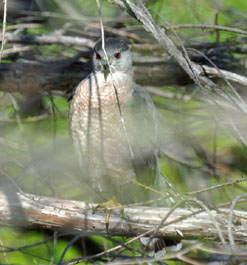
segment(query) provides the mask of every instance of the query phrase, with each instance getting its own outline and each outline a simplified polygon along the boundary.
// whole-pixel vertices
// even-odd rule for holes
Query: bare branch
[[[220,72],[215,68],[204,65],[201,67],[203,67],[208,75],[212,77],[217,77],[221,78],[222,76],[222,75],[228,80],[242,85],[247,86],[247,77],[234,73],[224,70],[220,70]]]
[[[194,238],[203,237],[209,239],[214,239],[219,237],[218,233],[212,218],[220,225],[223,235],[227,235],[228,221],[228,217],[230,213],[230,209],[219,209],[218,212],[212,210],[208,213],[197,209],[185,209],[179,208],[171,213],[163,225],[159,227],[162,220],[166,217],[170,210],[169,208],[137,207],[126,208],[120,207],[123,209],[115,209],[111,211],[108,230],[111,235],[134,236],[147,232],[151,233],[156,231],[156,236],[174,237],[179,239],[178,230],[182,233],[185,238]],[[28,227],[39,227],[48,228],[56,230],[64,230],[96,232],[106,234],[106,226],[105,221],[106,217],[106,213],[104,209],[97,208],[97,204],[88,204],[83,202],[58,199],[18,193],[21,205],[15,205],[16,208],[22,208],[26,216]],[[234,224],[234,229],[232,229],[232,234],[236,242],[247,242],[246,228],[247,212],[234,210],[232,216],[237,218],[238,222]],[[11,215],[8,203],[3,193],[0,193],[0,225],[9,226],[13,225],[13,220],[11,220]]]
[[[60,61],[46,63],[42,62],[33,63],[35,62],[25,63],[11,63],[13,64],[3,63],[1,64],[0,77],[1,77],[0,88],[1,91],[10,92],[29,93],[43,93],[44,91],[55,90],[70,90],[74,88],[78,83],[90,73],[91,68],[88,64],[82,63],[69,63],[62,60]]]
[[[70,59],[66,61],[62,60],[42,62],[8,63],[2,63],[0,69],[0,75],[1,79],[0,86],[0,91],[27,93],[43,93],[44,91],[57,90],[68,90],[72,89],[84,78],[90,73],[92,69],[90,63],[74,62],[72,64]],[[187,83],[191,83],[191,81],[181,68],[176,63],[169,61],[155,62],[148,64],[145,62],[134,64],[135,77],[138,84],[143,85],[157,86],[166,85],[183,85]]]
[[[191,29],[195,28],[202,29],[211,29],[225,31],[231,32],[239,34],[247,35],[247,31],[236,28],[223,26],[219,25],[201,24],[176,24],[178,25],[165,26],[165,29],[168,30],[175,29],[173,30],[182,29],[186,29],[184,28]]]
[[[76,85],[92,71],[90,63],[74,62],[70,60],[63,60],[40,62],[10,63],[1,63],[0,74],[1,79],[0,86],[0,91],[27,93],[34,93],[55,90],[69,90],[76,86]],[[158,61],[156,60],[151,61],[150,59],[147,65],[147,59],[142,60],[142,62],[134,59],[134,69],[136,82],[141,85],[149,86],[182,85],[191,84],[192,82],[183,70],[176,63],[169,60]],[[202,66],[211,77],[216,77],[221,78],[223,73],[225,78],[232,82],[240,84],[244,89],[247,84],[247,78],[243,76],[227,71],[221,69],[221,74],[214,68],[206,66]]]
[[[5,43],[11,43],[32,44],[44,45],[55,44],[59,44],[64,45],[69,47],[80,46],[84,47],[91,48],[94,46],[94,42],[91,40],[86,38],[70,36],[64,36],[60,34],[52,33],[54,34],[44,35],[19,35],[11,33],[6,33],[5,36]]]
[[[247,179],[243,178],[244,179],[233,180],[235,181],[230,181],[226,183],[219,184],[206,188],[205,188],[198,190],[186,193],[189,195],[194,195],[204,192],[206,192],[221,188],[227,186],[232,185],[245,181],[247,181]]]

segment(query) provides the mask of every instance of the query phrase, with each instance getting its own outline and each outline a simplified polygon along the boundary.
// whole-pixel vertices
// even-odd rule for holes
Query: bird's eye
[[[121,55],[119,52],[115,54],[115,58],[118,59],[120,59]]]
[[[101,56],[98,54],[96,54],[96,58],[97,60],[101,59]]]

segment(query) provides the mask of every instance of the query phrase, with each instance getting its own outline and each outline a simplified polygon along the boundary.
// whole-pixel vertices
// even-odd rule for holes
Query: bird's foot
[[[102,209],[109,208],[113,208],[117,206],[121,206],[121,205],[117,200],[115,196],[113,196],[112,199],[105,202],[100,203],[98,206],[100,208],[104,208]]]
[[[102,203],[101,202],[98,206],[98,208],[103,208],[106,212],[105,225],[106,223],[106,232],[108,233],[109,228],[109,224],[110,216],[112,208],[113,208],[117,206],[121,206],[121,204],[117,202],[117,200],[115,196],[110,200]]]

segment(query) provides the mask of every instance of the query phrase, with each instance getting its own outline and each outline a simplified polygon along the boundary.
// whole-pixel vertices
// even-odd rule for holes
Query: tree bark
[[[19,92],[24,94],[41,93],[45,91],[54,90],[70,90],[91,72],[91,68],[88,64],[82,63],[76,63],[68,64],[61,61],[57,61],[55,62],[45,62],[11,63],[0,63],[0,90],[7,92]]]
[[[11,92],[30,93],[28,94],[37,93],[41,93],[45,91],[56,90],[69,90],[74,87],[91,72],[92,69],[91,64],[78,62],[71,63],[67,63],[61,60],[62,61],[48,62],[40,62],[10,63],[0,63],[0,91]],[[137,83],[141,85],[157,86],[168,85],[183,85],[187,83],[191,83],[191,81],[186,74],[176,63],[168,61],[163,61],[161,62],[151,62],[147,64],[146,62],[141,63],[139,62],[134,65],[135,77]]]
[[[218,211],[212,210],[208,212],[204,212],[200,209],[192,208],[189,209],[177,208],[168,216],[170,209],[157,207],[120,207],[117,209],[112,209],[110,213],[109,224],[106,225],[107,210],[99,208],[97,204],[88,204],[84,202],[65,200],[56,198],[44,197],[21,193],[17,193],[19,203],[13,201],[7,200],[3,192],[0,192],[0,225],[5,226],[15,226],[17,222],[13,220],[11,211],[21,209],[25,216],[25,222],[19,219],[19,223],[29,228],[46,228],[56,230],[65,230],[81,232],[92,232],[104,234],[127,236],[135,236],[143,233],[172,238],[197,238],[216,239],[223,236],[226,241],[231,237],[238,242],[247,242],[247,236],[246,232],[247,226],[247,212],[243,211],[234,210],[231,218],[231,210],[227,209],[218,209]],[[234,224],[230,223],[234,219]]]
[[[92,71],[91,63],[73,62],[72,63],[68,60],[58,60],[56,61],[45,62],[1,63],[0,66],[0,91],[9,92],[19,92],[23,94],[28,94],[41,93],[45,91],[56,90],[68,91],[72,89]],[[148,86],[166,86],[173,85],[178,86],[192,84],[193,82],[178,64],[170,60],[158,60],[154,58],[150,60],[134,60],[134,69],[136,82],[141,85]],[[243,76],[227,71],[221,70],[221,73],[212,67],[203,66],[205,71],[212,77],[216,78],[220,78],[223,76],[228,80],[238,85],[239,88],[247,86],[247,78]]]

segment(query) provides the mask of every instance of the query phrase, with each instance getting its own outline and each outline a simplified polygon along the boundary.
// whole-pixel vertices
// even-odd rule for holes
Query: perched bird
[[[77,154],[78,153],[82,174],[85,180],[91,201],[98,202],[109,200],[114,196],[121,204],[140,202],[144,203],[159,196],[153,190],[162,190],[170,196],[170,186],[159,170],[159,155],[157,114],[151,98],[145,89],[135,83],[132,62],[132,56],[127,42],[120,38],[109,37],[96,43],[93,54],[93,72],[76,87],[71,103],[69,117],[70,129]],[[145,187],[152,187],[151,190]]]

